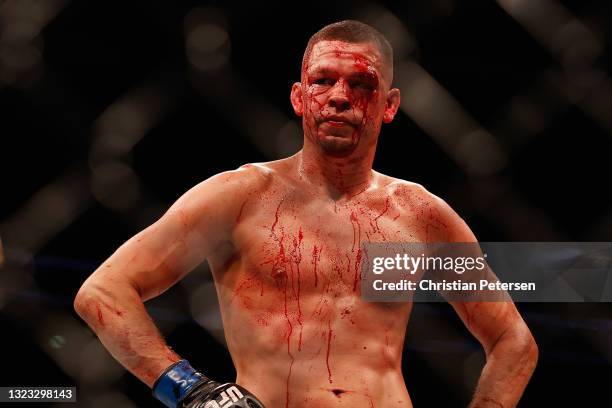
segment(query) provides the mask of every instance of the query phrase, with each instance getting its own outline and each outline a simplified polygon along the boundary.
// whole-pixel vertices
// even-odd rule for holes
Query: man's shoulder
[[[265,163],[247,163],[235,169],[221,172],[214,175],[196,185],[195,189],[203,191],[211,189],[222,190],[228,193],[237,193],[247,192],[263,188],[273,179],[273,170],[268,167]]]
[[[270,187],[272,175],[268,168],[258,163],[250,163],[235,169],[218,173],[196,184],[181,196],[170,208],[169,213],[179,213],[181,218],[206,219],[214,219],[224,225],[231,225],[233,220],[239,212],[245,201],[252,197],[262,194]]]
[[[188,207],[196,211],[210,211],[214,209],[218,211],[226,210],[230,211],[237,205],[239,206],[247,196],[260,193],[264,191],[270,183],[271,177],[270,171],[264,166],[255,163],[253,164],[246,164],[236,169],[220,172],[200,182],[192,187],[179,198],[176,203],[178,208]]]
[[[294,157],[265,162],[246,163],[235,169],[218,173],[201,182],[193,187],[190,191],[197,197],[202,197],[211,194],[222,194],[227,197],[229,197],[234,201],[242,197],[257,194],[263,194],[272,187],[274,183],[280,180],[286,180],[285,176],[293,171]]]
[[[419,183],[406,180],[376,172],[376,174],[379,179],[378,185],[385,189],[386,193],[401,200],[413,202],[416,204],[420,203],[425,204],[441,204],[445,202],[442,199],[429,190],[423,185]]]
[[[427,215],[424,219],[427,223],[432,240],[445,241],[471,242],[476,240],[473,234],[465,222],[446,201],[427,189],[421,184],[387,176],[387,183],[388,194],[394,197],[400,211],[404,210],[410,212]]]

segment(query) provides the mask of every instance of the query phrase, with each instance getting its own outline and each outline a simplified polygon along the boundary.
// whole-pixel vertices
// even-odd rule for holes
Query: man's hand
[[[252,394],[244,388],[234,383],[227,383],[223,384],[209,379],[199,372],[192,368],[187,360],[182,360],[167,368],[165,372],[158,378],[153,387],[153,395],[169,408],[264,408],[263,404]]]
[[[264,408],[263,404],[252,394],[244,388],[234,383],[229,383],[223,384],[210,380],[197,385],[193,391],[187,396],[180,406],[182,408]]]

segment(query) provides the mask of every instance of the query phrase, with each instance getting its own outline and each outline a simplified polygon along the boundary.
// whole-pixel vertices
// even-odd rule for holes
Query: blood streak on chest
[[[274,218],[270,228],[270,237],[277,246],[277,251],[275,256],[270,260],[265,260],[260,265],[272,264],[270,275],[275,282],[277,289],[282,292],[284,317],[287,323],[287,329],[285,337],[287,346],[287,353],[290,361],[286,378],[286,402],[285,406],[289,408],[290,394],[291,376],[295,359],[294,353],[291,346],[294,329],[294,325],[291,318],[290,301],[291,293],[296,300],[298,312],[298,316],[297,321],[300,326],[300,333],[298,343],[298,353],[301,349],[302,331],[303,326],[300,299],[301,285],[301,278],[300,265],[302,258],[301,248],[304,236],[301,227],[296,237],[291,241],[289,236],[289,242],[293,243],[293,247],[288,254],[285,249],[285,228],[280,222],[282,214],[281,209],[284,202],[284,197],[278,204],[274,214]],[[294,265],[296,274],[294,275]]]
[[[361,236],[361,227],[357,215],[352,211],[351,210],[350,219],[353,230],[353,237],[352,252],[354,252],[356,247],[358,248],[360,246]]]
[[[358,283],[359,283],[361,277],[360,272],[360,268],[362,257],[362,249],[358,247],[356,257],[356,261],[354,267],[354,275],[353,292],[356,292],[358,287]]]
[[[297,294],[296,294],[298,313],[298,322],[300,326],[300,332],[298,342],[298,351],[302,350],[301,349],[302,343],[303,325],[301,304],[300,300],[301,288],[301,278],[300,265],[302,258],[301,251],[303,236],[302,227],[299,228],[298,236],[293,238],[293,248],[292,259],[295,264],[297,273]],[[292,275],[293,278],[293,272]]]
[[[329,320],[328,323],[328,329],[327,344],[326,359],[326,363],[328,374],[328,379],[331,385],[332,382],[333,383],[332,375],[330,365],[330,358],[331,344],[333,333],[333,331],[331,325],[331,320]]]
[[[373,228],[383,236],[383,240],[386,240],[384,236],[384,233],[382,232],[378,223],[378,220],[388,212],[390,206],[389,197],[387,197],[385,201],[385,205],[383,210],[382,211],[378,216],[374,217],[373,222],[374,223]]]
[[[320,261],[322,252],[323,252],[323,247],[321,244],[318,248],[316,244],[314,246],[313,244],[312,257],[313,272],[314,278],[314,286],[317,287],[318,285],[318,281],[317,266]]]

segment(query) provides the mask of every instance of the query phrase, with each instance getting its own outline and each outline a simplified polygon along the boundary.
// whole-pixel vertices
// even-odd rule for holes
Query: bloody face
[[[381,55],[375,44],[365,43],[358,44],[339,41],[320,41],[315,44],[305,62],[302,72],[303,125],[307,137],[330,154],[349,154],[362,143],[368,144],[375,143],[380,131],[385,105],[385,90],[389,89],[383,74],[384,68]]]

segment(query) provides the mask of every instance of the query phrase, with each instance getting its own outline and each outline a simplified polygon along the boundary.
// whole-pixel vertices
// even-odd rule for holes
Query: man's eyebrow
[[[335,73],[335,70],[331,69],[333,68],[326,67],[316,66],[310,70],[309,71],[310,74],[331,74]]]
[[[375,71],[370,71],[366,72],[357,72],[350,75],[350,77],[357,79],[369,79],[371,80],[378,79],[378,73]]]

